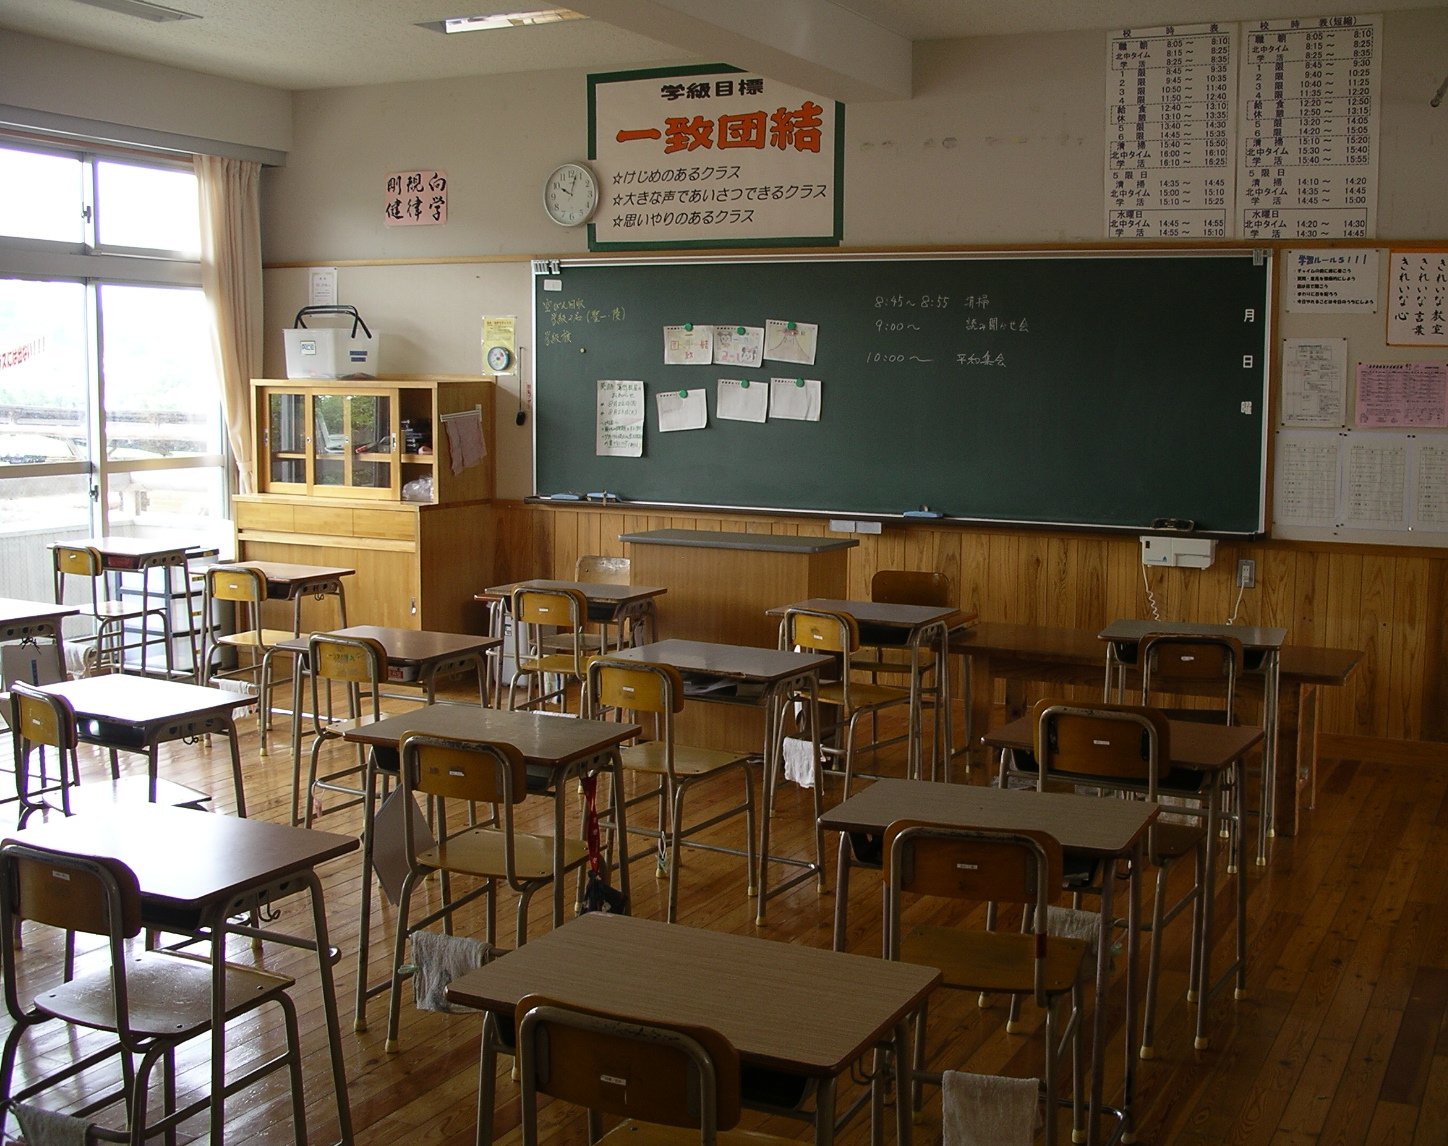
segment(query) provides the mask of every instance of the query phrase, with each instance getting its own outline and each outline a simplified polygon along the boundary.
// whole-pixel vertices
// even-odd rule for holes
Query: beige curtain
[[[237,471],[236,492],[249,493],[255,490],[254,460],[250,415],[250,380],[261,375],[263,346],[263,307],[259,201],[260,167],[258,163],[198,154],[194,160],[200,199],[203,286],[213,314],[214,346],[222,389],[223,410]]]

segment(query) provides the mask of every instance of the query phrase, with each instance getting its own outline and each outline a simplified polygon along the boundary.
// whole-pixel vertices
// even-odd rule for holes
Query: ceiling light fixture
[[[76,2],[157,23],[201,19],[199,15],[170,8],[144,0],[78,0]]]
[[[417,26],[448,34],[521,27],[585,19],[585,15],[566,9],[547,9],[455,18],[421,23]]]

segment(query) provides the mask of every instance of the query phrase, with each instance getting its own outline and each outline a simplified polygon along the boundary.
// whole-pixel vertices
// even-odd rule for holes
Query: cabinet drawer
[[[416,515],[412,512],[402,512],[386,510],[358,509],[352,511],[352,536],[381,538],[411,541],[415,539],[416,529]]]
[[[350,508],[320,505],[296,505],[294,509],[294,531],[300,533],[313,533],[336,537],[344,537],[352,534],[352,512]]]
[[[233,513],[235,526],[239,529],[269,530],[290,532],[294,531],[294,506],[289,504],[254,501],[244,501],[236,498],[233,503]]]

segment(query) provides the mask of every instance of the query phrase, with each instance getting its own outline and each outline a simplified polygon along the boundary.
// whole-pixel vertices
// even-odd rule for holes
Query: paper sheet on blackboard
[[[644,384],[640,381],[600,380],[597,385],[596,456],[642,456],[644,421]]]
[[[762,363],[765,332],[763,327],[731,326],[714,327],[713,358],[715,364],[749,367],[759,367]]]
[[[818,421],[820,417],[821,403],[821,384],[818,380],[773,378],[770,383],[770,418],[775,419]]]
[[[697,429],[704,429],[707,424],[706,391],[701,389],[682,391],[670,390],[657,394],[657,406],[660,432]]]
[[[768,418],[769,388],[760,383],[751,384],[745,380],[719,379],[716,402],[717,416],[721,419],[763,423]]]
[[[663,328],[664,342],[664,363],[677,365],[708,364],[713,360],[713,345],[714,327],[706,325],[667,325]]]
[[[770,319],[766,323],[764,357],[773,360],[813,365],[816,360],[818,329],[816,324],[795,322],[786,320]]]

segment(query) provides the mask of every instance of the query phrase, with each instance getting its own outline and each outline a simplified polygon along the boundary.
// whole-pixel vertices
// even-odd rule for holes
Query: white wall
[[[578,71],[296,93],[292,150],[286,167],[267,171],[264,185],[268,373],[282,371],[280,330],[305,300],[305,264],[339,264],[339,293],[384,333],[382,365],[389,372],[478,373],[480,314],[528,314],[530,281],[526,264],[506,261],[585,252],[583,230],[560,231],[541,212],[541,184],[552,165],[586,155],[585,75]],[[965,40],[921,45],[915,52],[916,92],[912,100],[850,105],[846,111],[845,244],[851,246],[1096,242],[1103,238],[1104,32]],[[1428,103],[1448,67],[1448,9],[1385,15],[1378,239],[1448,238],[1448,106],[1432,110]],[[447,226],[386,229],[380,212],[385,173],[422,166],[442,168],[451,179]],[[506,379],[500,391],[499,495],[516,498],[531,491],[529,434],[506,416],[517,390]],[[419,260],[418,265],[378,265],[381,260]]]
[[[245,149],[285,152],[292,147],[290,92],[141,61],[7,31],[0,38],[0,105],[37,112],[42,116],[61,116],[199,140],[209,140]]]

